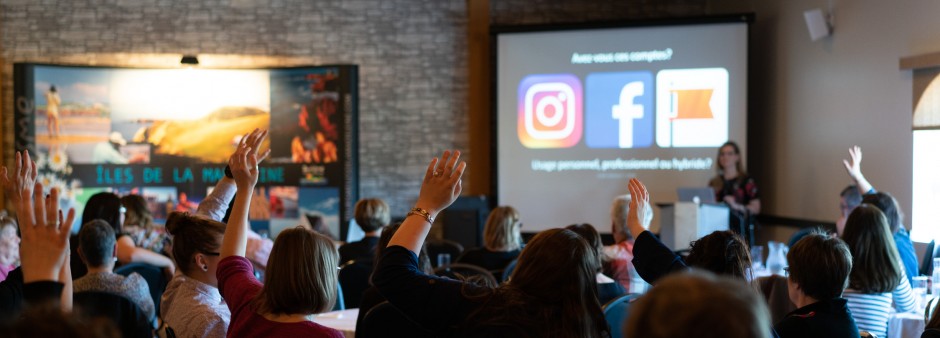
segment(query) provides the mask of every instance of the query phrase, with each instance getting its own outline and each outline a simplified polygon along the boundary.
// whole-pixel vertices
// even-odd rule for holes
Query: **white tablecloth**
[[[350,338],[355,337],[356,324],[359,310],[358,308],[329,312],[316,315],[313,319],[313,321],[324,326],[332,328],[341,331],[345,337]]]
[[[888,338],[919,338],[925,329],[925,324],[923,314],[905,313],[896,313],[889,316],[888,334]]]

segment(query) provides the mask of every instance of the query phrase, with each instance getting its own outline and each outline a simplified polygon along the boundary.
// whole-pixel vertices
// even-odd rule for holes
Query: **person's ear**
[[[208,261],[206,258],[203,254],[197,253],[194,258],[198,269],[201,269],[202,271],[207,272],[208,270]]]

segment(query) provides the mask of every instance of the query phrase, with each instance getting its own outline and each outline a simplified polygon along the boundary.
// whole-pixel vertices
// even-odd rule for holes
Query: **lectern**
[[[715,231],[729,230],[729,220],[730,212],[728,207],[723,204],[699,204],[692,202],[669,203],[657,204],[660,209],[660,239],[665,245],[674,250],[688,249],[690,242],[698,239]]]

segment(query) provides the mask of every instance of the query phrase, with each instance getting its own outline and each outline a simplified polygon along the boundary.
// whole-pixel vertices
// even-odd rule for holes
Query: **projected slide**
[[[737,141],[746,155],[747,23],[738,18],[730,21],[621,28],[552,30],[528,31],[515,27],[497,35],[497,79],[495,119],[497,123],[497,199],[499,204],[517,207],[529,232],[576,223],[593,223],[601,232],[610,232],[609,202],[616,196],[627,193],[626,184],[629,178],[638,177],[648,184],[656,202],[675,202],[677,187],[705,187],[716,171],[714,165],[718,147],[730,140]]]
[[[118,194],[138,194],[145,197],[157,223],[161,223],[171,211],[193,212],[223,174],[225,163],[243,135],[257,128],[270,129],[269,137],[261,146],[272,150],[270,157],[260,166],[259,188],[253,196],[250,217],[255,229],[267,231],[273,236],[286,227],[303,223],[309,214],[323,217],[334,234],[339,234],[342,216],[350,217],[352,176],[357,150],[350,147],[356,129],[348,125],[354,122],[356,67],[340,66],[245,70],[206,69],[143,69],[15,64],[16,125],[16,150],[29,149],[38,165],[40,179],[46,188],[56,187],[63,191],[61,203],[81,211],[85,201],[95,192],[108,191]],[[332,201],[333,208],[309,208],[326,200]]]

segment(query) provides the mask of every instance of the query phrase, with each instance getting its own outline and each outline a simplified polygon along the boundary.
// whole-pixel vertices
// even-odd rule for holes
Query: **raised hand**
[[[627,221],[627,226],[634,238],[638,237],[641,233],[649,228],[651,219],[645,216],[650,212],[649,197],[648,191],[644,184],[636,178],[632,178],[629,182],[628,187],[632,197],[629,206],[629,211]]]
[[[32,199],[32,189],[38,173],[36,165],[30,158],[28,151],[15,152],[15,160],[13,172],[9,172],[6,167],[0,168],[0,183],[2,183],[6,195],[9,196],[14,204],[20,201]]]
[[[860,146],[853,146],[849,151],[851,161],[843,159],[843,163],[849,175],[855,183],[860,194],[866,194],[873,190],[873,187],[870,182],[866,179],[861,170],[862,152]]]
[[[231,156],[228,164],[233,176],[240,191],[252,188],[257,182],[259,174],[258,164],[271,153],[269,149],[259,155],[258,151],[260,146],[267,134],[267,130],[254,129],[256,130],[242,138],[235,151]]]
[[[863,177],[861,170],[862,152],[859,146],[856,145],[849,149],[849,153],[851,160],[843,159],[843,163],[849,175],[856,181],[859,177]]]
[[[458,163],[460,152],[456,150],[452,153],[449,151],[444,151],[440,160],[437,158],[432,159],[427,169],[420,191],[416,207],[425,209],[433,216],[454,202],[459,195],[462,189],[461,177],[466,167],[466,162],[461,161]]]

